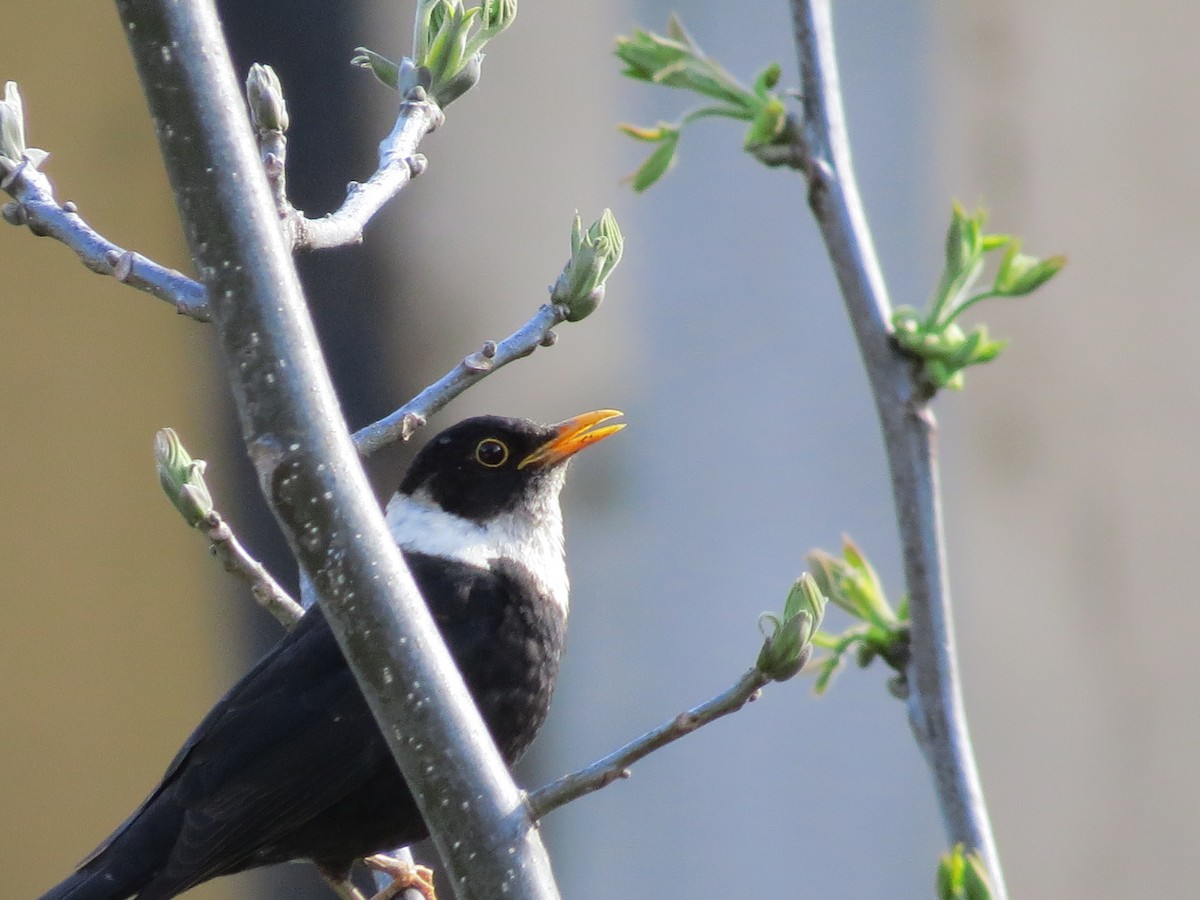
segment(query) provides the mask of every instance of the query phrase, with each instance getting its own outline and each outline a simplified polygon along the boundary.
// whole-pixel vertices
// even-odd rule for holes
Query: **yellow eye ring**
[[[488,438],[481,441],[477,446],[475,452],[475,460],[487,468],[497,468],[503,466],[509,458],[509,449],[505,443],[495,438]]]

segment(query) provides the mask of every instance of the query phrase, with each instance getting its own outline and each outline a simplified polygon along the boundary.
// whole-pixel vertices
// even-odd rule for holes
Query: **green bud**
[[[769,91],[777,85],[781,77],[782,71],[781,66],[777,63],[772,63],[758,75],[754,83],[753,90],[756,95],[764,100],[768,99]]]
[[[756,663],[756,668],[772,680],[781,681],[788,680],[802,670],[812,653],[811,639],[822,619],[826,601],[813,577],[806,573],[793,584],[786,599],[782,621],[771,613],[764,613],[759,620],[760,631],[765,635]]]
[[[270,131],[286,132],[289,126],[289,117],[280,81],[272,67],[256,63],[251,66],[246,83],[246,93],[251,120],[259,133]]]
[[[787,113],[783,102],[777,97],[773,97],[761,105],[754,115],[744,140],[744,150],[751,152],[758,148],[775,142],[783,132],[787,121]]]
[[[923,319],[920,313],[912,307],[906,306],[900,306],[894,310],[891,323],[897,338],[902,344],[906,338],[919,332],[923,324]]]
[[[4,98],[0,103],[0,157],[14,164],[20,163],[25,157],[26,151],[23,106],[16,82],[8,81],[5,85]]]
[[[1063,256],[1054,256],[1044,260],[1020,253],[1020,241],[1011,240],[1001,262],[993,287],[994,292],[1007,296],[1021,296],[1029,294],[1048,281],[1064,267],[1067,259]]]
[[[964,864],[962,857],[962,844],[956,844],[949,853],[942,856],[939,862],[936,878],[936,893],[938,900],[956,900],[961,897],[962,875]]]
[[[963,844],[959,843],[940,859],[936,881],[936,893],[939,900],[991,900],[994,894],[986,869],[977,851],[965,854]]]
[[[785,681],[795,676],[803,667],[811,652],[809,643],[813,630],[813,618],[806,609],[781,621],[770,613],[760,616],[759,626],[764,635],[764,641],[756,661],[756,668],[773,681]]]
[[[517,0],[484,0],[481,6],[465,8],[461,0],[419,0],[417,9],[412,64],[415,68],[428,70],[429,78],[425,85],[430,95],[440,106],[445,107],[473,87],[479,80],[484,55],[482,51],[490,40],[508,28],[514,22],[517,12]],[[407,90],[402,72],[395,76],[390,70],[381,75],[376,60],[368,61],[382,81],[396,80],[402,93]]]
[[[568,308],[567,321],[578,321],[593,313],[603,299],[605,282],[619,261],[623,251],[623,238],[611,211],[606,209],[599,220],[583,232],[581,221],[577,214],[573,223],[571,240],[572,254],[551,290],[551,302]]]
[[[963,886],[966,900],[992,900],[993,891],[990,879],[983,861],[978,852],[974,851],[966,856],[966,864],[963,875]]]
[[[594,310],[595,304],[591,302],[591,295],[600,285],[600,273],[603,267],[603,249],[594,244],[585,243],[578,252],[574,253],[562,271],[551,292],[551,302],[569,307],[568,321],[578,321]]]
[[[194,527],[212,511],[213,504],[203,476],[207,464],[202,460],[193,460],[173,429],[166,428],[157,432],[155,440],[155,451],[156,467],[161,486],[169,498],[190,525]]]

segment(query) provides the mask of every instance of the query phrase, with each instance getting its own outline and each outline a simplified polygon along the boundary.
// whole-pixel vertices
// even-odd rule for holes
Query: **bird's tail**
[[[143,837],[138,829],[128,827],[131,823],[138,824],[145,820],[137,814],[79,864],[74,873],[42,895],[38,900],[124,900],[137,894],[143,900],[151,900],[145,892],[161,863],[161,848],[137,839]]]
[[[38,900],[122,900],[139,894],[139,900],[152,900],[146,890],[167,857],[178,833],[182,819],[182,810],[168,797],[163,797],[161,785],[136,811],[77,865],[75,872],[41,896]],[[155,893],[157,900],[174,895]]]
[[[121,877],[120,873],[112,871],[110,867],[95,869],[85,867],[77,871],[41,896],[38,900],[124,900],[134,894],[140,886],[136,881]]]

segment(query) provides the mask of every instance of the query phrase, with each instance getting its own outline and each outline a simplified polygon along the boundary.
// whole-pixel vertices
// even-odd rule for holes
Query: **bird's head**
[[[542,425],[523,419],[489,416],[469,418],[441,432],[424,446],[413,461],[400,486],[398,493],[430,503],[455,516],[479,524],[525,509],[534,513],[551,503],[555,504],[562,486],[567,462],[579,451],[621,430],[625,424],[610,422],[623,414],[607,409],[586,413],[553,425]]]
[[[624,425],[610,421],[622,414],[613,410],[597,410],[548,427],[521,419],[488,416],[466,419],[435,436],[418,453],[386,510],[387,523],[398,546],[405,550],[485,570],[500,560],[519,565],[566,615],[569,587],[565,566],[562,520],[559,498],[568,461],[581,450],[623,429]]]

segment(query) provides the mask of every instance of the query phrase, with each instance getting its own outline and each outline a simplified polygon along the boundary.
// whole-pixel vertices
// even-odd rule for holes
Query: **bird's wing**
[[[349,671],[345,666],[305,692],[302,705],[290,698],[283,716],[277,708],[246,709],[247,716],[260,715],[264,723],[257,728],[244,722],[231,723],[230,732],[239,742],[232,747],[217,733],[210,752],[220,755],[218,772],[199,771],[193,784],[188,775],[181,779],[180,799],[185,809],[180,833],[161,877],[169,879],[173,873],[186,874],[193,884],[265,861],[280,861],[277,844],[286,845],[288,835],[363,785],[380,769],[380,741],[372,739],[377,727]],[[204,751],[204,762],[190,764],[188,769],[202,769],[210,756]]]
[[[107,851],[137,850],[143,843],[172,844],[171,835],[161,833],[167,820],[178,830],[159,877],[174,873],[187,880],[180,890],[223,872],[244,868],[269,841],[315,815],[368,776],[359,756],[369,752],[370,742],[362,740],[363,729],[376,727],[320,611],[314,608],[209,712],[172,761],[160,785],[133,814],[79,866],[99,860]],[[296,783],[298,776],[307,787],[303,793],[278,786]]]

